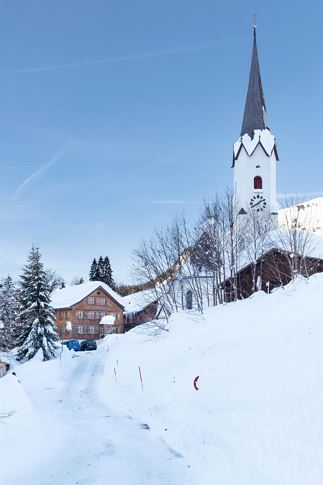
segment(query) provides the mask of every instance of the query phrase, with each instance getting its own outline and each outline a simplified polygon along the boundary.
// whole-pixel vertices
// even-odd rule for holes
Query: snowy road
[[[97,378],[102,376],[106,353],[99,351],[93,352],[76,353],[74,358],[62,363],[64,379],[57,382],[57,387],[49,387],[48,381],[42,377],[31,382],[22,382],[35,407],[42,424],[47,429],[48,439],[53,441],[54,453],[47,459],[40,458],[31,471],[5,483],[8,485],[85,485],[89,484],[104,485],[168,485],[189,484],[187,465],[181,455],[168,447],[166,443],[154,435],[145,425],[127,416],[117,415],[109,411],[107,404],[101,401],[97,395],[96,384]]]

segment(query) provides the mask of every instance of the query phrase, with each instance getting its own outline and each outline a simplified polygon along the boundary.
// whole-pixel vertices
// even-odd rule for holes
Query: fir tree
[[[98,264],[96,260],[96,258],[94,258],[92,262],[89,274],[89,280],[91,281],[95,281],[97,280]]]
[[[103,261],[102,276],[103,280],[106,284],[112,288],[114,287],[114,283],[112,275],[112,271],[110,261],[108,257],[106,256]]]
[[[56,330],[54,312],[50,305],[50,287],[41,260],[41,256],[38,248],[33,247],[28,257],[27,263],[23,270],[20,285],[20,294],[21,308],[19,314],[19,321],[21,325],[21,333],[17,341],[18,347],[17,360],[30,360],[40,349],[42,352],[43,360],[48,360],[55,357],[55,352],[57,348],[56,344],[58,337]]]
[[[113,281],[111,265],[108,256],[104,257],[100,256],[96,265],[96,271],[92,274],[94,274],[92,282],[93,281],[100,281],[105,283],[112,288],[115,286]],[[93,265],[95,259],[92,264]]]
[[[102,256],[100,256],[98,260],[97,266],[96,279],[98,281],[103,281],[104,283],[103,277],[104,279],[104,261]]]
[[[9,275],[2,283],[0,291],[0,320],[1,324],[0,335],[0,350],[11,350],[15,345],[15,340],[17,333],[17,323],[19,308],[19,304],[17,298],[17,292],[12,279]]]

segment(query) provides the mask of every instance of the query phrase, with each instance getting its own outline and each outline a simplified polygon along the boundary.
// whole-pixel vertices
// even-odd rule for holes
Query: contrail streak
[[[22,68],[18,69],[2,70],[3,72],[19,74],[63,70],[73,69],[106,64],[149,58],[180,54],[188,52],[195,52],[212,49],[216,47],[216,43],[212,45],[187,46],[166,50],[149,52],[130,55],[119,56],[108,58],[84,61],[77,62],[66,64]]]
[[[30,184],[34,179],[46,171],[58,161],[61,157],[64,154],[65,150],[61,150],[55,154],[51,159],[28,177],[19,185],[12,197],[13,200],[17,200],[26,186]]]

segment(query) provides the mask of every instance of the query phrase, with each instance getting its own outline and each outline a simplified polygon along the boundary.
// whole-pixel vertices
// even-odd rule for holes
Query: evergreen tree
[[[96,260],[96,258],[94,258],[92,262],[89,274],[89,280],[92,281],[96,281],[97,277],[98,268],[98,264]]]
[[[108,257],[106,256],[103,261],[102,276],[103,280],[106,284],[112,288],[114,287],[114,283],[112,275],[112,271],[110,261]]]
[[[0,333],[0,350],[11,350],[15,345],[15,341],[17,329],[17,323],[19,308],[19,304],[17,298],[17,292],[12,279],[9,275],[2,283],[0,290],[0,320],[1,324]]]
[[[104,279],[104,261],[102,256],[100,256],[98,260],[97,266],[96,279],[97,281],[101,281],[104,282],[103,277]]]
[[[108,256],[104,257],[100,256],[96,265],[96,271],[94,272],[93,281],[101,281],[105,283],[112,288],[115,286],[113,281],[111,265]],[[92,264],[93,265],[95,259]]]
[[[54,312],[50,305],[50,287],[41,260],[41,256],[38,248],[33,247],[28,257],[27,263],[23,270],[21,277],[20,288],[20,296],[21,308],[19,314],[19,321],[21,325],[21,333],[17,341],[18,347],[17,360],[30,360],[41,349],[44,361],[55,357],[58,337],[55,326],[55,321]]]

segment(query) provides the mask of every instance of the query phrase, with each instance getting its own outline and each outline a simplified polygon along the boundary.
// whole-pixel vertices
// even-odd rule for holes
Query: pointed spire
[[[253,49],[247,96],[246,101],[242,126],[241,132],[241,136],[247,133],[253,138],[254,130],[259,129],[261,130],[267,128],[266,123],[266,108],[263,91],[260,72],[256,36],[256,23],[254,18],[253,29]]]

